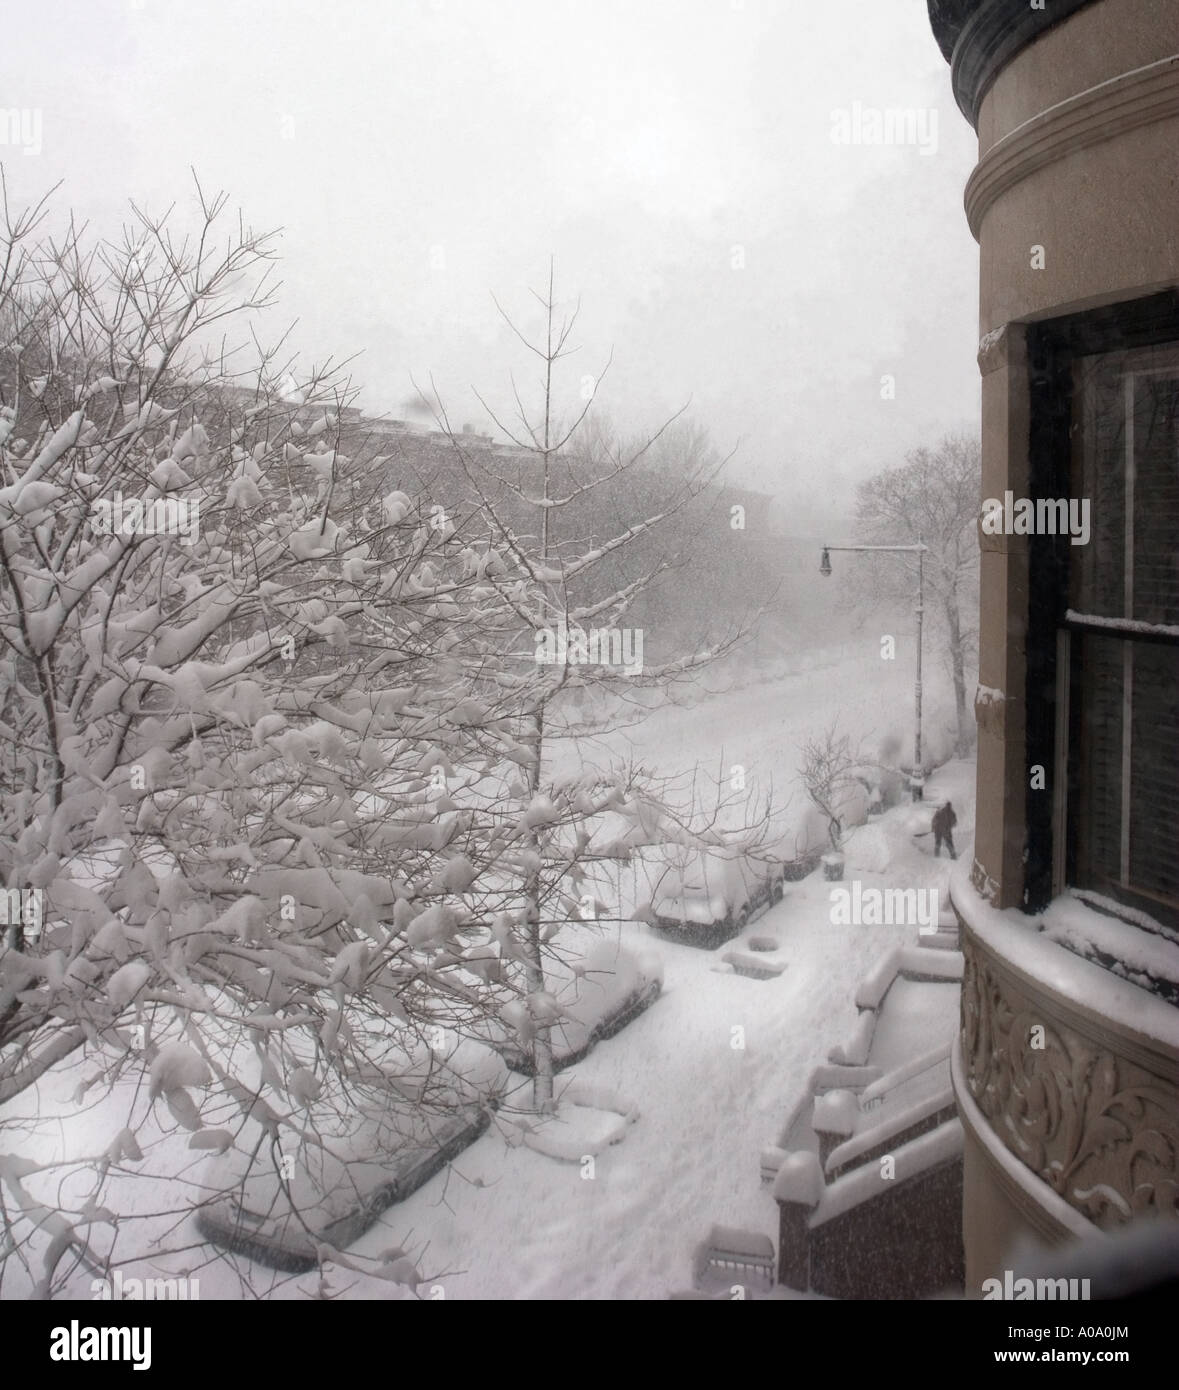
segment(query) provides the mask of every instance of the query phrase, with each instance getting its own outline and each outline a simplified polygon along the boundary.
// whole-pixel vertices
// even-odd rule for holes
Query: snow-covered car
[[[755,916],[783,897],[788,865],[778,862],[755,861],[741,855],[725,856],[697,853],[676,865],[669,866],[660,879],[652,899],[652,925],[667,938],[707,949],[715,948],[741,931]]]
[[[503,1060],[489,1048],[466,1039],[442,1054],[423,1047],[384,1085],[370,1081],[334,1088],[280,1118],[272,1109],[262,1109],[232,1133],[221,1131],[227,1146],[206,1160],[198,1180],[206,1196],[197,1207],[197,1227],[204,1239],[277,1269],[299,1273],[315,1267],[321,1244],[342,1250],[360,1237],[381,1213],[414,1192],[482,1134],[509,1083]]]
[[[526,1041],[534,1034],[538,1015],[546,1005],[552,1020],[548,1031],[556,1070],[582,1059],[599,1041],[613,1036],[647,1008],[660,995],[663,975],[662,963],[654,953],[623,947],[616,939],[598,942],[582,956],[571,961],[557,961],[546,968],[548,988],[544,1001],[514,1001],[501,1010],[501,1017],[511,1032],[498,1049],[509,1067],[520,1074],[532,1075],[535,1069]]]

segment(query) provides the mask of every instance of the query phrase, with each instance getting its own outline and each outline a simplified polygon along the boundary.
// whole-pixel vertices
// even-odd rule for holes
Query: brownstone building
[[[981,248],[979,367],[982,373],[981,588],[976,859],[957,876],[953,895],[966,962],[953,1084],[964,1133],[964,1234],[968,1296],[1002,1269],[1021,1236],[1055,1245],[1151,1215],[1175,1217],[1179,1191],[1179,3],[1161,0],[928,0],[933,31],[950,64],[956,101],[979,135],[979,160],[965,191],[966,216]]]

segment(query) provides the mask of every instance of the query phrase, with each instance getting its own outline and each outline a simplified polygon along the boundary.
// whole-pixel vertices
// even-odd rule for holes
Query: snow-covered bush
[[[830,850],[838,853],[848,830],[866,821],[870,798],[861,778],[865,760],[846,735],[838,735],[834,725],[821,735],[807,738],[801,746],[802,761],[797,772],[809,799],[825,820]]]

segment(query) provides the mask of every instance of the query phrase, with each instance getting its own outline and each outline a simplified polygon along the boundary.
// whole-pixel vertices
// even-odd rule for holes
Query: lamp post
[[[823,545],[819,572],[827,578],[832,574],[829,551],[908,553],[915,553],[918,557],[918,585],[916,609],[917,631],[917,650],[915,692],[914,766],[910,779],[913,802],[923,800],[924,774],[922,751],[922,669],[924,590],[924,555],[928,548],[923,545],[920,534],[916,545]]]

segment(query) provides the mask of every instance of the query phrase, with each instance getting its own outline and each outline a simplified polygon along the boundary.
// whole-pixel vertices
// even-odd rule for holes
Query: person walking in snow
[[[948,801],[933,816],[931,828],[935,837],[935,857],[940,857],[940,848],[944,841],[952,859],[957,858],[952,837],[952,832],[957,823],[957,818],[952,806],[952,802]]]

